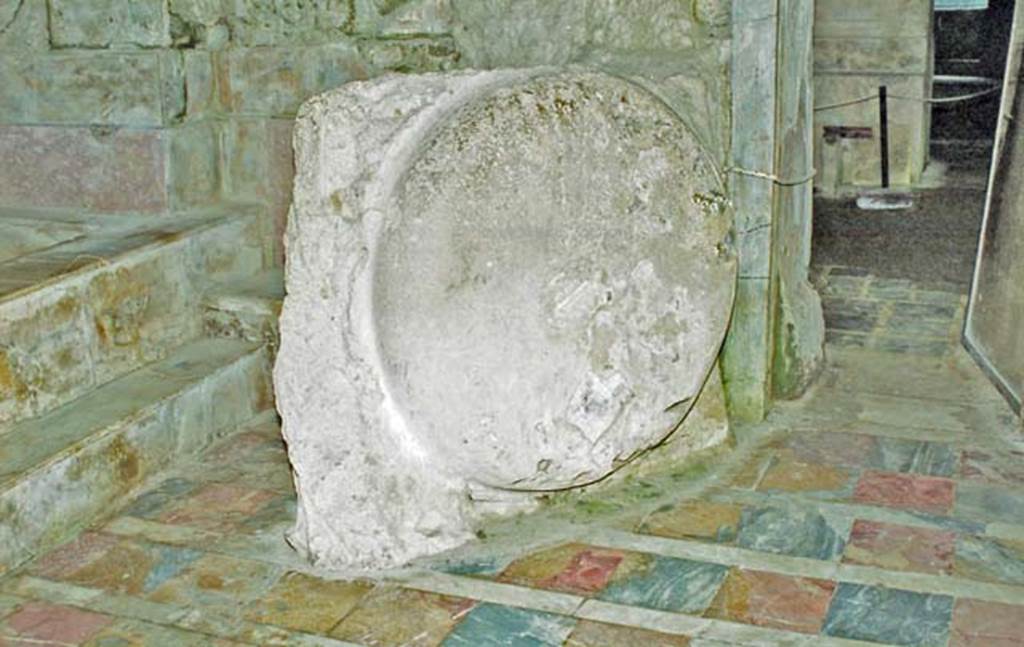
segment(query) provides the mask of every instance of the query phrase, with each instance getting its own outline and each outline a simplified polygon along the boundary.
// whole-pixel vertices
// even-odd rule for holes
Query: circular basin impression
[[[623,460],[665,438],[688,408],[678,405],[697,393],[717,352],[732,297],[733,266],[720,255],[724,220],[699,197],[716,195],[716,178],[701,148],[664,104],[641,88],[615,78],[554,76],[499,90],[458,110],[432,133],[401,182],[393,220],[379,241],[374,268],[373,311],[386,385],[399,413],[433,450],[457,463],[459,473],[494,488],[558,490],[598,479]]]
[[[293,542],[329,563],[383,564],[452,546],[466,537],[467,493],[475,489],[533,492],[565,489],[597,481],[672,434],[697,396],[717,356],[730,317],[737,265],[728,243],[731,220],[719,176],[698,139],[657,96],[632,81],[593,72],[536,70],[462,73],[379,80],[347,86],[307,105],[296,132],[298,177],[288,233],[289,265],[281,350],[274,378],[299,492],[300,513]]]

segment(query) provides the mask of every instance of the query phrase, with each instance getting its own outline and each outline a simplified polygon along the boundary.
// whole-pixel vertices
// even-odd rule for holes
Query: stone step
[[[279,319],[284,296],[284,282],[282,269],[271,269],[254,275],[233,275],[224,277],[211,283],[206,292],[203,302],[203,322],[204,332],[208,337],[225,338],[265,343],[273,355],[279,343]]]
[[[239,341],[203,339],[175,349],[170,355],[95,389],[88,394],[45,415],[18,424],[0,436],[0,574],[65,539],[110,509],[149,477],[167,467],[174,460],[194,453],[214,439],[272,407],[268,355],[262,345]]]
[[[214,210],[162,216],[102,216],[35,210],[0,210],[0,431],[16,422],[51,411],[114,379],[161,357],[173,348],[202,335],[201,287],[213,275],[261,271],[264,259],[255,207],[225,207]]]

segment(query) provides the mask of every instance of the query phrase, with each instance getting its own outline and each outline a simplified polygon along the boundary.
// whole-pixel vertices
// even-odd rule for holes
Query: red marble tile
[[[842,559],[846,563],[874,566],[889,570],[910,571],[937,574],[947,574],[952,572],[956,540],[956,534],[951,531],[896,525],[862,520],[857,520],[854,525]]]
[[[836,584],[831,581],[794,577],[767,572],[733,569],[706,613],[709,617],[790,631],[815,634],[820,631]]]
[[[10,633],[17,637],[12,640],[11,644],[73,645],[83,642],[104,628],[113,623],[113,618],[103,615],[63,606],[39,602],[30,602],[7,618],[2,633]]]
[[[110,550],[120,543],[120,539],[114,536],[91,532],[85,532],[74,540],[63,545],[49,553],[40,559],[31,567],[30,572],[36,576],[53,579],[61,579],[65,576],[101,558]]]
[[[1017,606],[966,599],[959,599],[954,607],[949,647],[1024,647],[1024,606]]]
[[[858,503],[921,511],[929,513],[942,514],[951,510],[954,500],[955,482],[949,479],[908,474],[869,471],[862,476],[855,489],[853,500]]]
[[[597,592],[604,588],[618,566],[623,561],[623,556],[609,551],[598,551],[587,549],[573,557],[569,565],[559,573],[538,583],[543,588],[587,594]]]
[[[184,525],[214,531],[227,531],[244,522],[278,495],[272,492],[222,483],[212,483],[203,487],[179,505],[170,509],[157,519],[161,522],[174,525]]]
[[[603,590],[617,570],[633,568],[645,558],[641,554],[589,546],[576,543],[569,543],[531,553],[510,563],[498,577],[499,581],[531,587],[556,590],[584,595],[589,595]]]

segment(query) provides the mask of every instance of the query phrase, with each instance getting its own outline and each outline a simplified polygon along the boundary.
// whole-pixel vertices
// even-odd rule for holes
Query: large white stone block
[[[717,171],[681,120],[651,92],[627,80],[586,72],[538,69],[393,77],[351,84],[308,101],[297,123],[295,199],[287,230],[287,293],[281,321],[282,342],[275,372],[277,396],[299,493],[298,519],[290,540],[316,563],[329,567],[379,568],[452,547],[471,537],[478,514],[530,502],[537,492],[573,488],[602,478],[670,435],[684,417],[709,373],[727,327],[735,285],[735,260],[728,242],[731,220]]]

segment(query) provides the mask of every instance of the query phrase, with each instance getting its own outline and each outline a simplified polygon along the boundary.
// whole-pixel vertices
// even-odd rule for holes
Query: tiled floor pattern
[[[725,463],[709,472],[689,466],[664,474],[627,478],[615,486],[556,501],[531,516],[486,526],[479,543],[378,578],[326,579],[315,577],[282,540],[296,505],[275,421],[261,420],[206,452],[201,463],[163,478],[115,516],[0,582],[0,645],[522,645],[621,646],[644,645],[1024,645],[1024,450],[1012,416],[960,352],[936,356],[886,353],[832,346],[829,367],[815,392],[802,402],[782,407],[764,425],[738,431],[740,446]]]
[[[828,341],[836,346],[938,356],[946,356],[952,353],[959,335],[963,309],[966,302],[960,287],[939,285],[923,288],[907,280],[873,276],[869,271],[850,267],[827,266],[816,269],[814,280],[821,292],[826,321]]]

